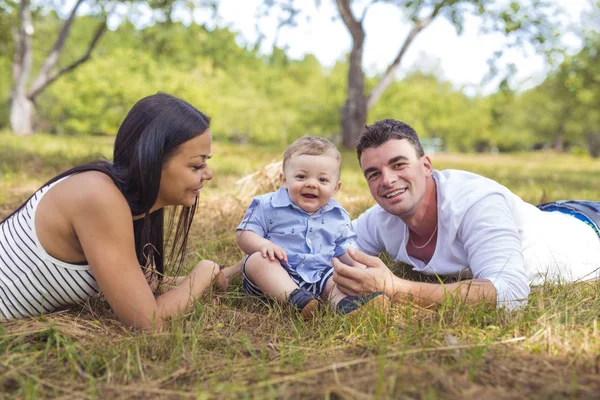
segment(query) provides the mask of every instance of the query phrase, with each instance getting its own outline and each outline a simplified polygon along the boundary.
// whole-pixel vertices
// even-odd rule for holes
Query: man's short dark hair
[[[406,140],[410,143],[417,153],[418,157],[424,156],[424,151],[416,133],[414,129],[407,124],[393,119],[385,119],[376,122],[370,126],[366,125],[359,137],[357,147],[357,153],[359,164],[362,153],[369,148],[376,148],[390,140],[394,139],[401,140]]]

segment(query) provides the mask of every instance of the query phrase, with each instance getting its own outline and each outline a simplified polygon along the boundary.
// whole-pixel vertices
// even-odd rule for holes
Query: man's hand
[[[344,293],[348,295],[360,295],[382,291],[393,297],[398,288],[393,287],[397,279],[385,264],[379,258],[367,255],[358,250],[350,248],[347,253],[354,261],[365,266],[365,269],[352,267],[334,258],[333,263],[334,270],[333,279],[337,284],[339,289]]]
[[[279,260],[287,263],[288,261],[286,252],[279,246],[271,242],[269,242],[264,245],[260,247],[260,252],[264,258],[268,258],[273,262],[276,258]]]
[[[351,257],[349,256],[347,252],[337,257],[338,260],[343,264],[356,268],[366,269],[367,267],[364,265],[356,261]]]

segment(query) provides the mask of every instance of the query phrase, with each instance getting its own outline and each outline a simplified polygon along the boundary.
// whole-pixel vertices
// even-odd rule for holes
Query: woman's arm
[[[118,319],[127,325],[139,328],[161,328],[164,318],[181,314],[193,301],[202,295],[218,271],[218,266],[208,260],[198,264],[186,279],[156,299],[138,263],[136,255],[131,211],[126,201],[120,192],[107,176],[98,174],[86,179],[73,194],[69,218],[97,283]]]

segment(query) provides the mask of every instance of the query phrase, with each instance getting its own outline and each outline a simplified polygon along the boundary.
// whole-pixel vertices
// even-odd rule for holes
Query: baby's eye
[[[329,179],[325,178],[320,178],[320,182],[323,183],[328,183],[329,181]]]
[[[304,179],[305,177],[305,175],[301,174],[296,175],[296,178],[299,179]]]

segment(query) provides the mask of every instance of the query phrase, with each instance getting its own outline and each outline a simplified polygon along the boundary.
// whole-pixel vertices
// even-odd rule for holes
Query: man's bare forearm
[[[474,305],[485,303],[495,307],[496,301],[496,291],[492,283],[486,279],[481,279],[469,280],[448,284],[431,283],[413,282],[396,278],[393,282],[391,290],[394,300],[400,302],[410,300],[424,307],[434,307],[440,305],[448,297],[452,297],[467,304]]]

